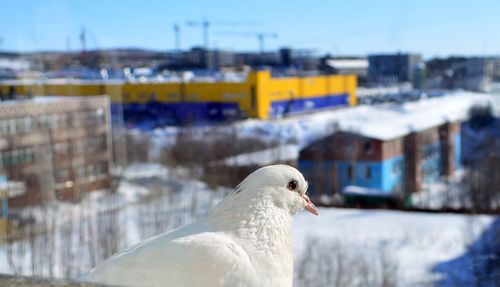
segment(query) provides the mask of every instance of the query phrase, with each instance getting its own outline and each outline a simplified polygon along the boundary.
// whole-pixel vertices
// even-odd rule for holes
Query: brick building
[[[299,169],[305,173],[306,178],[310,179],[310,193],[314,195],[357,192],[370,195],[403,197],[408,194],[422,190],[424,183],[435,182],[451,176],[460,164],[460,124],[458,120],[454,122],[444,122],[439,125],[416,131],[409,130],[405,133],[392,138],[370,136],[359,133],[342,131],[320,140],[303,149],[299,155]]]
[[[45,97],[29,100],[14,100],[0,103],[0,166],[1,174],[5,174],[9,180],[25,182],[26,191],[23,195],[9,199],[9,206],[20,206],[45,203],[55,199],[66,200],[76,200],[85,192],[93,190],[109,188],[111,183],[110,170],[110,126],[109,99],[105,97]]]

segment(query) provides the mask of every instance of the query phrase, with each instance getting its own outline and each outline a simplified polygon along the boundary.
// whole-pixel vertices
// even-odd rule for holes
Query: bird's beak
[[[308,197],[305,193],[300,196],[306,201],[305,208],[306,210],[313,214],[317,216],[319,215],[318,211],[316,207],[311,201],[309,197]]]

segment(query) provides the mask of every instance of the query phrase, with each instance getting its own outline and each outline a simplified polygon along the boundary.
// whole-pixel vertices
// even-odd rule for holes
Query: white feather
[[[113,256],[97,267],[85,278],[86,281],[123,286],[293,286],[293,259],[291,235],[291,225],[292,215],[303,209],[307,204],[303,197],[308,185],[299,171],[289,166],[278,165],[261,168],[250,175],[205,218],[198,222],[149,239],[122,253]],[[286,188],[291,179],[298,181],[298,189],[292,192]]]

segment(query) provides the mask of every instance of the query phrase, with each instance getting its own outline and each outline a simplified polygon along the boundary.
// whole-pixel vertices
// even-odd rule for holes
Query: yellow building
[[[177,83],[152,83],[106,82],[66,81],[38,83],[5,82],[1,84],[0,94],[5,97],[10,94],[25,95],[56,95],[81,96],[107,94],[111,98],[113,115],[120,113],[127,122],[134,122],[145,120],[155,120],[165,124],[195,121],[219,121],[251,117],[252,118],[266,119],[279,117],[321,109],[342,106],[357,105],[356,92],[357,80],[355,75],[324,75],[308,77],[294,77],[274,78],[269,71],[256,71],[250,73],[245,82],[215,82],[199,83],[195,82]]]

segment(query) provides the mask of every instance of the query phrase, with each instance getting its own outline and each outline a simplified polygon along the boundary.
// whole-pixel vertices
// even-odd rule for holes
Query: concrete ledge
[[[92,287],[105,286],[103,285],[97,285],[88,283],[84,283],[72,281],[68,281],[55,279],[34,277],[14,276],[10,275],[0,274],[0,286],[11,287],[11,286],[18,287],[38,286],[49,287]]]

